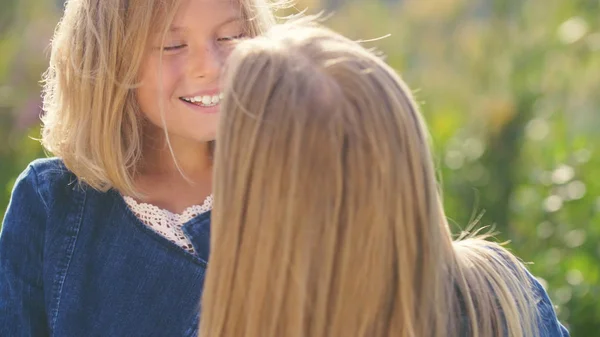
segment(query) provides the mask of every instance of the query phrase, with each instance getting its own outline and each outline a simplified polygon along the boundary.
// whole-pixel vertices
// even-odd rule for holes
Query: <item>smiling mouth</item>
[[[223,93],[221,93],[217,95],[207,95],[188,97],[180,97],[179,99],[185,102],[196,105],[196,106],[205,107],[211,107],[215,106],[219,104],[223,98]]]

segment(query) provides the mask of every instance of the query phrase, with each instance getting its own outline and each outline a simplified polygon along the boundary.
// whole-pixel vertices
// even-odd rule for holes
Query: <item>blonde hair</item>
[[[42,143],[46,149],[63,160],[65,164],[79,179],[94,188],[103,191],[113,188],[130,195],[138,195],[133,182],[142,154],[142,120],[135,94],[141,63],[151,34],[162,27],[164,35],[179,5],[179,0],[157,0],[139,1],[117,0],[70,0],[54,35],[49,68],[44,76]],[[269,0],[240,0],[242,15],[248,22],[248,34],[255,36],[266,30],[274,23]]]
[[[502,247],[478,237],[454,242],[442,207],[425,127],[409,89],[388,64],[356,43],[317,25],[296,23],[276,27],[262,37],[241,43],[231,55],[225,77],[225,95],[215,157],[215,201],[211,239],[211,256],[202,301],[201,336],[267,337],[272,336],[348,337],[409,336],[413,337],[470,336],[533,336],[536,329],[536,310],[530,282],[523,265]]]

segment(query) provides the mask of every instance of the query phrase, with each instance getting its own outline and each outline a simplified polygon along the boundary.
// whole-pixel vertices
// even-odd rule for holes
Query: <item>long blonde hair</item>
[[[118,0],[69,0],[52,42],[50,65],[44,77],[42,145],[51,153],[62,158],[67,167],[77,175],[79,180],[98,190],[117,189],[128,195],[138,195],[133,182],[142,154],[142,120],[134,90],[138,85],[140,66],[151,35],[162,30],[164,36],[181,0],[152,0],[140,1]],[[249,35],[255,36],[269,28],[274,22],[269,0],[239,0],[242,16],[247,19]]]
[[[530,336],[535,334],[537,315],[530,282],[521,263],[501,246],[476,237],[453,242],[440,199],[425,126],[408,87],[388,65],[358,44],[315,24],[297,23],[275,27],[264,36],[241,43],[231,55],[225,78],[225,98],[215,157],[214,203],[211,255],[202,301],[201,337],[267,337],[271,336],[350,337]]]

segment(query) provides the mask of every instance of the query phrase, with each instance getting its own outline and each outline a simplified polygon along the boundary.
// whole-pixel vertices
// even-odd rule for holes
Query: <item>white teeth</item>
[[[208,107],[216,105],[223,99],[223,94],[221,93],[217,95],[211,95],[213,96],[208,95],[189,97],[182,97],[180,98],[187,102],[194,103],[200,106],[208,106]]]

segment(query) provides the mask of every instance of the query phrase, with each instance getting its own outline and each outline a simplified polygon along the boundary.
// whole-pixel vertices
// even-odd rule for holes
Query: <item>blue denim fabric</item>
[[[76,178],[58,159],[42,159],[34,162],[22,173],[16,182],[0,236],[0,337],[34,336],[56,336],[60,337],[99,336],[123,337],[148,336],[196,336],[199,316],[199,305],[209,251],[210,213],[202,214],[184,225],[184,231],[196,250],[194,256],[142,224],[129,209],[120,195],[114,191],[103,193],[78,185]],[[535,281],[541,315],[540,332],[541,337],[563,337],[569,335],[558,321],[545,290]]]
[[[558,320],[553,306],[547,293],[540,283],[528,272],[528,274],[533,284],[534,292],[537,302],[537,307],[539,315],[538,326],[539,331],[538,333],[540,337],[568,337],[570,336],[568,331]]]
[[[202,214],[184,225],[184,230],[199,254],[193,255],[151,230],[137,219],[116,191],[103,193],[77,185],[75,176],[56,158],[34,161],[20,176],[16,182],[0,236],[0,337],[32,336],[129,336],[195,336],[197,332],[200,298],[208,258],[210,213]]]

